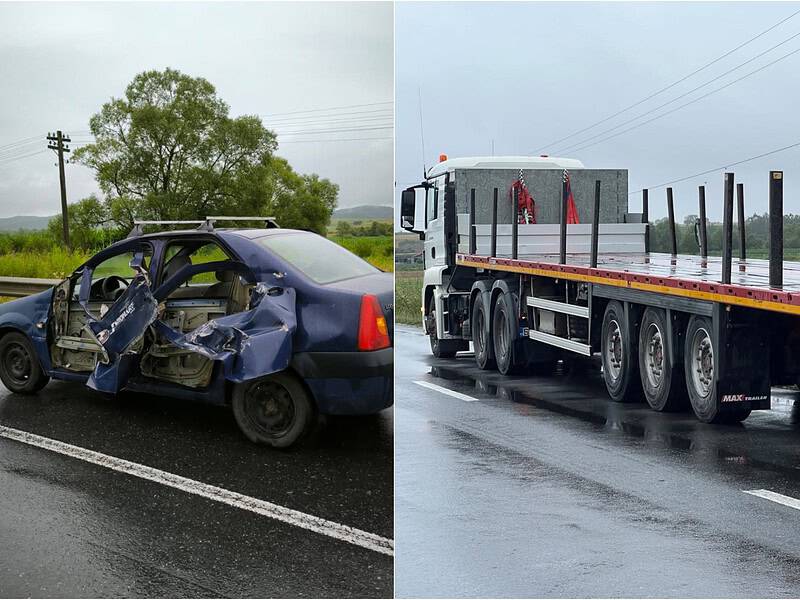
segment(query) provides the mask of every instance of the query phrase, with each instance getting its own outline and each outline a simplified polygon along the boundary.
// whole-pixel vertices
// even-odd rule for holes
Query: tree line
[[[168,68],[162,71],[152,70],[136,75],[121,98],[113,98],[91,117],[89,126],[95,141],[76,150],[72,160],[93,169],[102,196],[91,196],[69,205],[67,210],[72,240],[77,247],[90,247],[100,240],[122,238],[129,232],[135,220],[197,220],[209,215],[274,216],[282,226],[309,230],[324,234],[337,203],[338,185],[315,174],[298,174],[287,161],[275,154],[278,147],[276,134],[265,127],[258,115],[230,116],[229,106],[220,98],[211,82]],[[60,239],[60,215],[51,222],[48,230],[55,239]]]

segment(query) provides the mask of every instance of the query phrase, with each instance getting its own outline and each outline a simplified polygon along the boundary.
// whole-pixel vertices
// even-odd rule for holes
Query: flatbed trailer
[[[507,201],[479,187],[485,178],[502,181],[523,176],[505,166],[481,173],[458,170],[464,163],[446,164],[428,175],[425,228],[413,229],[412,193],[404,196],[407,229],[420,232],[426,243],[426,268],[421,298],[424,325],[436,357],[448,358],[472,344],[477,366],[506,374],[545,373],[577,356],[600,356],[603,378],[612,401],[644,400],[656,411],[678,410],[689,404],[701,422],[743,421],[753,410],[770,408],[770,387],[800,382],[800,263],[782,261],[782,172],[770,172],[770,260],[746,258],[742,225],[739,259],[732,256],[733,174],[726,174],[722,257],[707,257],[705,221],[699,224],[700,256],[677,254],[671,189],[668,193],[673,253],[650,252],[646,193],[642,215],[627,212],[627,185],[613,184],[611,206],[602,207],[600,189],[620,174],[595,172],[594,203],[583,197],[582,214],[590,214],[592,223],[567,224],[567,191],[554,201],[560,208],[559,223],[519,223],[517,195]],[[555,169],[541,166],[545,181]],[[701,188],[701,214],[705,215],[704,192]],[[429,194],[432,186],[439,188],[439,197]],[[538,173],[529,171],[525,178],[530,181]],[[476,198],[476,187],[488,202]],[[740,222],[744,213],[741,189]],[[571,175],[581,168],[571,164]],[[430,211],[430,199],[439,205]],[[498,208],[508,204],[505,216]],[[456,202],[458,192],[467,198]]]

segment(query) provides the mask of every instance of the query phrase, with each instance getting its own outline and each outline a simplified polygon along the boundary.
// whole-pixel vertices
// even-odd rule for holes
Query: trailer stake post
[[[707,230],[706,203],[705,192],[705,186],[701,185],[699,188],[699,238],[701,258],[705,267],[708,255]]]
[[[496,257],[497,245],[497,220],[498,198],[498,188],[494,188],[492,209],[491,232],[491,240],[490,257]]]
[[[642,190],[643,195],[642,200],[642,221],[645,225],[645,234],[644,243],[645,253],[649,255],[650,249],[650,236],[649,213],[649,192],[646,188]]]
[[[477,251],[477,244],[475,223],[476,207],[475,188],[471,188],[470,193],[469,220],[469,255],[475,255]]]
[[[566,264],[567,232],[567,203],[568,197],[567,192],[567,188],[566,171],[562,181],[562,192],[560,212],[560,245],[559,260],[560,264]]]
[[[737,191],[737,211],[739,242],[739,256],[740,260],[739,271],[745,271],[746,251],[745,213],[744,200],[744,187],[743,183],[737,183],[736,187]]]
[[[674,214],[673,191],[671,187],[666,187],[667,195],[667,204],[671,247],[671,255],[674,263],[675,259],[677,256],[677,250],[676,227]]]
[[[734,173],[725,173],[724,178],[723,234],[722,245],[722,284],[731,284],[732,250],[732,229],[734,194]]]
[[[601,180],[596,180],[595,185],[595,191],[593,212],[592,219],[590,268],[597,268],[598,252],[599,222],[600,198]],[[647,239],[647,234],[645,234],[645,240]],[[647,248],[647,242],[645,241],[645,242]]]
[[[518,209],[518,197],[519,191],[517,187],[514,187],[512,196],[511,217],[511,233],[512,259],[518,259],[518,217],[517,213]]]
[[[783,171],[770,171],[769,196],[769,224],[770,230],[769,253],[769,284],[771,288],[782,288],[783,280]]]

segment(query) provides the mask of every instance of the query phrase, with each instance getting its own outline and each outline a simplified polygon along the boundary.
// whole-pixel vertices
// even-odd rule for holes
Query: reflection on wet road
[[[772,411],[756,412],[742,425],[712,426],[699,423],[689,412],[659,415],[642,404],[615,404],[607,399],[596,363],[588,360],[552,377],[507,377],[477,369],[470,354],[446,362],[431,358],[426,338],[414,329],[397,329],[397,365],[396,588],[397,596],[632,596],[729,597],[798,596],[800,586],[800,511],[779,498],[800,499],[800,409],[796,406],[797,392],[776,390]],[[744,493],[765,489],[769,494]]]
[[[374,535],[379,544],[393,537],[392,411],[371,418],[333,419],[304,447],[285,453],[254,446],[241,436],[228,409],[131,394],[112,400],[90,392],[82,385],[53,382],[36,397],[13,396],[0,387],[0,541],[0,596],[87,597],[117,596],[164,597],[334,596],[389,597],[393,590],[392,556],[371,548],[372,538],[339,527],[345,524]]]

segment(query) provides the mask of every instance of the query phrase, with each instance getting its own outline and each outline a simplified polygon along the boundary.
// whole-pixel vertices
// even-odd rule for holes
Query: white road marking
[[[12,440],[54,452],[116,471],[158,483],[176,489],[270,518],[383,554],[394,556],[394,540],[252,497],[146,466],[27,432],[0,425],[0,437]]]
[[[424,381],[414,381],[415,384],[456,398],[466,402],[475,402],[482,400],[456,391],[454,391],[441,386]]]
[[[796,509],[800,510],[800,500],[795,498],[764,489],[759,489],[757,490],[743,490],[744,493],[759,497]]]

